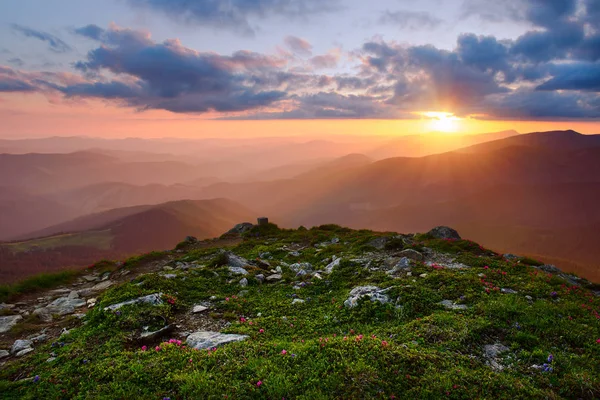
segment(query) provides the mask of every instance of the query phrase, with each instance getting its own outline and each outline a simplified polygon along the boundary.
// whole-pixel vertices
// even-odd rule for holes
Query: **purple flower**
[[[551,294],[551,297],[556,298],[558,295],[559,294],[555,291],[554,290]]]
[[[38,375],[36,375],[33,380],[34,383],[36,383],[40,380],[40,376]]]
[[[552,363],[553,359],[554,358],[552,354],[550,354],[547,359],[548,363]]]

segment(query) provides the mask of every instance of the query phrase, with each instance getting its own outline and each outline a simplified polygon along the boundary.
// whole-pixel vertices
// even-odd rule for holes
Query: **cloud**
[[[252,17],[265,18],[272,15],[290,18],[306,17],[310,15],[336,11],[340,9],[342,3],[338,0],[231,0],[225,1],[213,0],[127,0],[132,6],[148,8],[165,14],[172,18],[186,23],[222,29],[228,29],[243,35],[253,35],[257,32],[248,18]]]
[[[58,53],[64,53],[72,51],[72,48],[66,43],[59,38],[55,36],[48,33],[36,30],[16,24],[10,25],[14,31],[19,33],[27,37],[35,38],[48,43],[51,50]]]
[[[284,42],[289,49],[296,54],[303,56],[312,56],[312,45],[307,41],[298,37],[292,36],[287,36],[284,40]]]
[[[425,12],[405,11],[407,10],[393,11],[386,10],[381,15],[378,22],[381,24],[391,25],[403,30],[411,30],[432,29],[437,27],[442,24],[443,21],[429,13]]]
[[[537,87],[536,90],[541,91],[572,90],[570,91],[596,92],[600,93],[600,63],[592,63],[583,62],[579,63],[556,65],[551,66],[552,78]]]
[[[329,54],[320,55],[310,58],[309,62],[312,67],[316,69],[325,69],[329,68],[332,69],[337,67],[340,57],[340,50],[335,50],[328,53]]]

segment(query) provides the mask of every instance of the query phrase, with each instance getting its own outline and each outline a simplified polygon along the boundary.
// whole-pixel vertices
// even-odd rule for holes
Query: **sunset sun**
[[[422,112],[421,115],[429,119],[427,122],[427,127],[429,131],[446,132],[448,133],[455,132],[458,130],[461,118],[457,117],[452,113],[446,112]]]

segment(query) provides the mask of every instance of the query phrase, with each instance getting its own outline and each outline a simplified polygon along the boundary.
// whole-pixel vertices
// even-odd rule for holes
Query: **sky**
[[[0,138],[83,135],[106,137],[187,137],[370,134],[395,135],[433,131],[477,133],[513,129],[523,132],[556,129],[575,129],[584,133],[600,133],[600,0],[371,0],[60,0],[0,1]]]

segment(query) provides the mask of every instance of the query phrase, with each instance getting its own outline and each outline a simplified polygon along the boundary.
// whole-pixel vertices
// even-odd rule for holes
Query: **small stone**
[[[415,261],[422,261],[425,259],[424,258],[423,254],[415,250],[411,249],[407,249],[402,251],[398,254],[400,257],[404,257]]]
[[[248,286],[248,282],[247,278],[244,278],[239,281],[239,285],[242,287],[246,287]]]
[[[118,309],[126,305],[141,303],[147,303],[157,305],[162,303],[161,296],[162,298],[162,293],[157,293],[145,296],[144,296],[131,300],[115,304],[109,306],[104,308],[105,311],[111,310],[113,311]]]
[[[259,274],[255,276],[255,279],[261,283],[263,283],[265,280],[265,276],[263,274]]]
[[[88,308],[92,308],[96,305],[97,299],[95,298],[91,298],[87,300],[87,306]]]
[[[172,279],[177,278],[177,275],[175,274],[166,274],[162,276],[167,279]]]
[[[325,267],[325,273],[330,274],[332,273],[334,269],[339,267],[341,262],[341,258],[336,258],[334,255],[334,260]]]
[[[48,338],[48,335],[44,334],[43,334],[36,336],[32,338],[31,339],[32,342],[37,343],[45,342]]]
[[[164,266],[163,269],[165,271],[172,271],[175,269],[172,267],[168,266]],[[178,267],[182,267],[186,265],[182,263],[178,263]]]
[[[23,350],[31,347],[33,343],[31,340],[26,340],[18,339],[20,340],[16,340],[11,348],[10,352],[11,354],[15,354]]]
[[[194,313],[194,314],[203,312],[209,309],[208,307],[201,305],[195,305],[193,308],[192,313]]]
[[[236,275],[246,275],[249,273],[244,268],[238,267],[230,267],[232,266],[228,267],[228,268],[230,272]]]
[[[518,292],[512,289],[508,288],[501,288],[501,292],[505,294],[517,294]]]
[[[410,276],[408,277],[412,276],[412,272],[407,272],[407,276]]]
[[[51,357],[47,359],[46,362],[48,363],[52,362],[56,360],[56,357]]]
[[[528,301],[532,302],[533,300],[532,296],[526,295],[525,297]]]
[[[424,278],[426,278],[428,274],[426,273],[422,273],[424,274],[420,274],[419,277]]]
[[[21,357],[29,353],[34,351],[34,349],[30,347],[31,348],[26,348],[20,351],[15,354],[16,357]]]
[[[318,273],[316,273],[312,276],[315,278],[321,280],[323,279],[321,275]]]
[[[6,316],[0,317],[0,333],[8,332],[14,326],[20,321],[24,318],[20,315],[8,315],[10,316]]]
[[[92,275],[85,275],[82,277],[85,281],[90,282],[92,282],[98,280],[98,276]]]
[[[551,265],[547,264],[549,265],[543,265],[539,267],[538,268],[543,271],[550,273],[558,273],[562,272],[560,269],[553,265]]]
[[[296,300],[295,298],[292,302],[292,304],[298,304],[305,303],[305,300],[296,298]]]
[[[354,288],[350,291],[348,299],[344,301],[344,306],[351,308],[356,307],[360,299],[368,297],[371,302],[377,301],[383,304],[388,303],[390,300],[386,293],[388,289],[382,289],[378,287],[374,286],[360,286]]]
[[[10,355],[9,351],[5,350],[0,350],[0,359],[2,359],[8,357]]]
[[[448,309],[455,310],[465,310],[469,307],[463,304],[457,304],[450,300],[443,300],[443,301],[439,303]]]
[[[229,343],[242,341],[247,339],[248,335],[226,334],[217,332],[201,331],[193,333],[187,337],[186,341],[189,346],[195,349],[207,349],[224,345]]]
[[[266,280],[270,282],[275,281],[281,280],[282,279],[282,275],[280,274],[274,274],[267,277]]]
[[[289,266],[290,269],[294,272],[298,273],[301,271],[306,271],[304,272],[311,271],[312,271],[312,266],[311,264],[307,262],[302,262],[304,263],[295,263]]]

